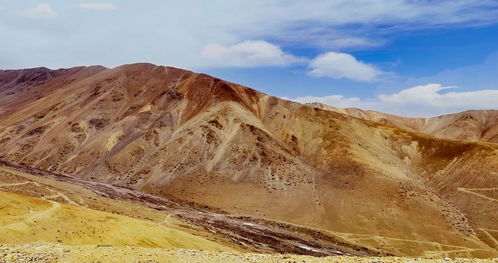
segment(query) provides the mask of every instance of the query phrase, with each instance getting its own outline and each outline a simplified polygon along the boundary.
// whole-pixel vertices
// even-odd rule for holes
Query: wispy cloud
[[[36,6],[36,7],[16,12],[18,14],[24,17],[32,19],[53,19],[53,18],[57,17],[57,13],[53,10],[50,4],[46,3],[41,3]]]
[[[98,2],[92,2],[90,3],[81,3],[77,5],[77,7],[86,9],[105,10],[111,10],[116,9],[116,6],[108,3]]]
[[[2,48],[7,41],[10,48],[3,54],[2,61],[13,61],[8,66],[37,65],[49,63],[53,66],[96,63],[114,65],[138,61],[147,61],[199,70],[219,64],[205,58],[200,51],[207,45],[214,43],[226,48],[249,39],[264,40],[278,46],[286,52],[299,49],[303,53],[318,48],[318,52],[333,50],[347,53],[349,49],[377,46],[389,41],[393,33],[415,27],[419,29],[444,26],[451,27],[498,22],[498,3],[494,0],[451,0],[429,1],[395,0],[295,0],[291,1],[271,0],[238,1],[228,0],[211,1],[207,6],[204,0],[186,1],[158,1],[153,5],[144,5],[142,1],[129,1],[117,8],[124,10],[111,20],[104,16],[85,21],[85,26],[81,26],[81,20],[71,14],[74,10],[68,9],[60,23],[48,26],[42,23],[33,23],[29,26],[40,30],[18,31],[18,22],[2,23],[2,27],[9,35],[2,34]],[[55,13],[48,4],[42,4],[46,11],[38,9],[22,13],[29,17],[56,17]],[[113,8],[104,0],[72,2],[83,8]],[[80,57],[67,56],[61,51],[68,47],[79,51]],[[50,43],[42,46],[34,41],[16,41],[16,37]],[[54,7],[56,2],[64,6],[68,1],[52,1]],[[61,35],[56,38],[47,31],[55,31]],[[17,48],[29,53],[20,57]],[[126,19],[131,13],[135,19]],[[114,38],[107,38],[111,33]],[[232,63],[237,66],[242,63]]]
[[[248,67],[271,66],[286,66],[292,64],[306,61],[306,59],[297,57],[283,51],[280,47],[265,41],[259,40],[248,40],[229,46],[224,46],[216,44],[211,44],[204,46],[201,52],[202,57],[208,60],[215,67]]]
[[[296,28],[288,29],[278,34],[276,38],[279,42],[291,46],[300,46],[304,45],[321,49],[336,50],[356,50],[380,46],[386,43],[386,40],[371,36],[366,32],[357,32],[354,30],[338,30],[327,27],[319,26],[315,28],[311,28],[307,25]]]
[[[329,49],[356,48],[375,46],[386,42],[387,35],[400,31],[438,27],[466,25],[480,25],[498,22],[498,2],[491,0],[451,0],[429,1],[393,0],[341,0],[335,1],[319,0],[313,1],[297,0],[283,4],[281,0],[270,1],[252,1],[245,9],[251,12],[252,18],[245,18],[250,21],[250,25],[266,24],[257,30],[269,38],[316,46]],[[256,29],[248,29],[242,32],[252,32]]]

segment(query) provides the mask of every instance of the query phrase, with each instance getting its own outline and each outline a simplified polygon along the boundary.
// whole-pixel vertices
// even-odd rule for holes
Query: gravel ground
[[[366,257],[348,257],[338,256],[321,258],[306,256],[300,256],[276,254],[229,253],[225,252],[205,251],[181,249],[176,249],[170,250],[129,247],[93,246],[71,246],[49,245],[0,245],[0,263],[13,262],[66,262],[70,263],[75,262],[90,262],[94,263],[117,262],[139,262],[148,263],[159,262],[170,263],[177,262],[200,263],[210,262],[217,263],[259,262],[278,263],[332,262],[336,263],[347,262],[373,263],[392,262],[436,262],[440,263],[455,262],[489,262],[498,263],[498,259],[449,259],[451,258],[437,259],[405,258],[387,257],[382,258]]]

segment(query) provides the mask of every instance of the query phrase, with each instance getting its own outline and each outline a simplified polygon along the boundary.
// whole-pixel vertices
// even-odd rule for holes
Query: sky
[[[35,1],[31,0],[0,0],[0,69],[11,69],[37,67],[62,68],[84,65],[103,65],[109,67],[139,62],[178,67],[208,74],[253,88],[271,95],[300,102],[319,102],[339,107],[354,107],[416,117],[427,117],[473,109],[498,109],[498,0],[250,0],[186,0],[182,1],[162,0],[135,1],[127,0],[95,2],[72,0]]]

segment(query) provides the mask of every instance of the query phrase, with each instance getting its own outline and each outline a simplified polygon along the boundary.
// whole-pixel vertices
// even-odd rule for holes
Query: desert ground
[[[231,252],[217,252],[202,250],[174,249],[168,249],[129,247],[89,246],[34,245],[0,245],[0,262],[10,263],[17,262],[41,262],[52,263],[65,262],[69,263],[88,262],[105,262],[126,263],[130,262],[155,263],[181,263],[185,262],[194,263],[203,263],[207,262],[218,263],[337,263],[381,263],[385,262],[402,263],[400,262],[413,263],[417,262],[424,263],[445,263],[458,262],[493,263],[498,262],[498,259],[474,259],[460,258],[452,259],[448,258],[436,259],[407,258],[393,257],[347,257],[343,256],[321,257],[301,256],[297,255],[275,254],[237,253]]]

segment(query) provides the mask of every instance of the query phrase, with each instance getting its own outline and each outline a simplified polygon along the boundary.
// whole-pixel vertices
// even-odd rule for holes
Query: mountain
[[[340,108],[327,105],[320,103],[309,103],[310,106],[345,114],[362,119],[377,122],[383,124],[397,127],[411,131],[428,134],[438,137],[451,139],[475,141],[481,141],[498,143],[498,110],[473,110],[452,114],[445,115],[429,118],[411,118],[394,115],[373,111],[354,108]]]
[[[228,218],[239,218],[249,222],[228,227],[221,221],[203,221],[204,227],[210,222],[215,226],[233,230],[242,226],[254,230],[253,225],[264,224],[285,228],[290,234],[299,228],[308,241],[321,240],[369,254],[440,257],[449,256],[474,257],[498,257],[498,143],[446,139],[420,133],[418,124],[411,126],[410,121],[399,121],[408,127],[366,120],[341,113],[279,99],[242,86],[205,75],[179,69],[148,64],[132,64],[110,69],[99,67],[82,67],[62,70],[34,69],[0,71],[0,160],[13,166],[75,177],[81,180],[110,185],[166,199],[218,211]],[[449,138],[460,138],[466,133],[447,128],[444,124],[435,129]],[[282,243],[271,241],[281,235],[276,233],[262,237],[250,235],[244,229],[245,236],[264,243]],[[475,139],[493,141],[495,137],[485,132]],[[308,245],[299,245],[302,250],[315,251]],[[489,117],[489,127],[493,127],[493,117]]]

